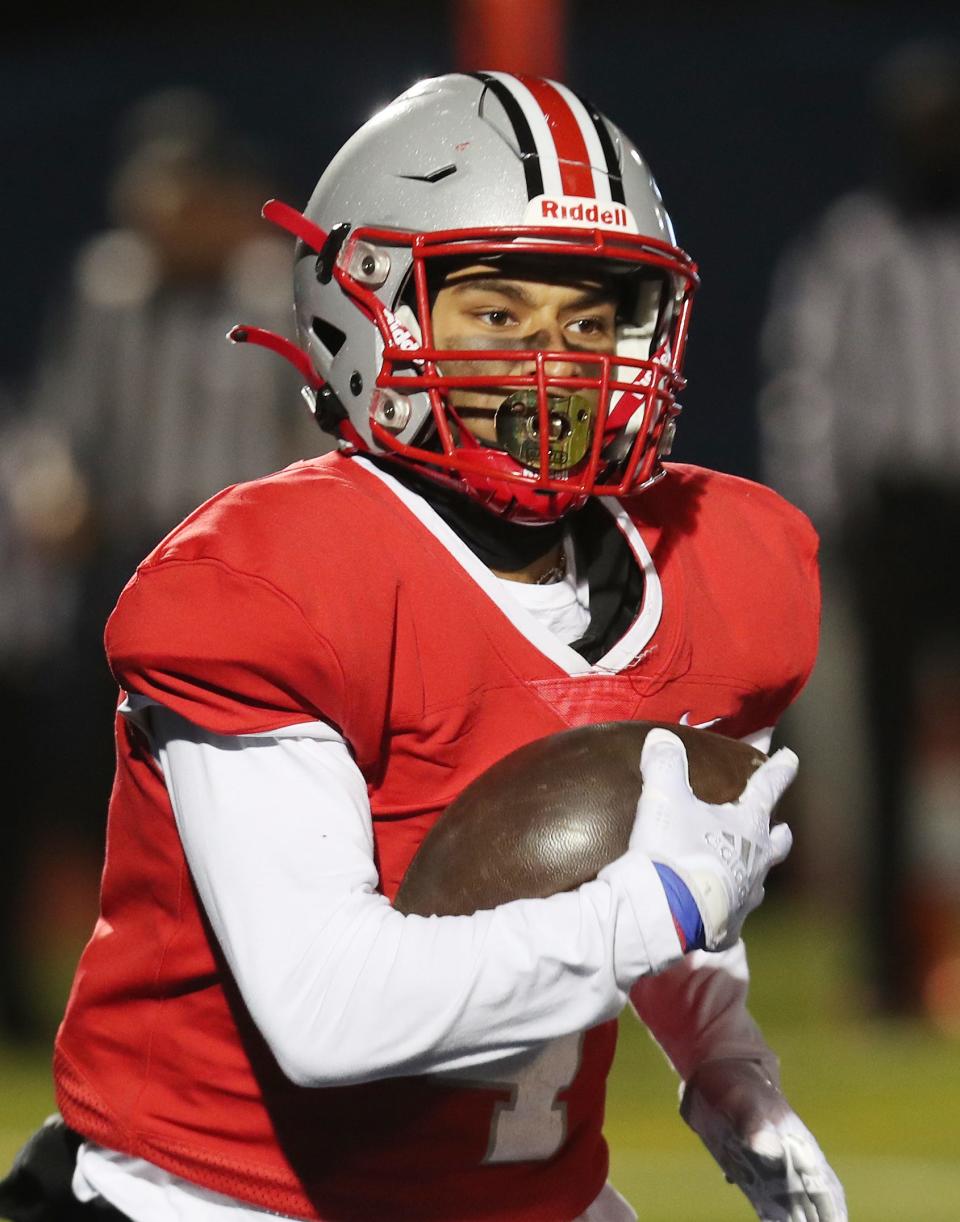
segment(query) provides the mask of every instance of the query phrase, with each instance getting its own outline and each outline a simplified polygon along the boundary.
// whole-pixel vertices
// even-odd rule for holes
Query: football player
[[[621,1010],[629,999],[680,1072],[683,1114],[764,1220],[845,1219],[843,1192],[813,1138],[781,1096],[776,1061],[746,1010],[747,969],[739,930],[790,839],[769,817],[797,762],[780,750],[755,774],[738,803],[709,807],[690,793],[683,747],[667,730],[648,735],[641,760],[644,783],[629,851],[576,891],[454,918],[402,916],[389,902],[426,832],[465,785],[514,748],[572,726],[629,718],[708,726],[762,747],[814,664],[818,603],[814,535],[803,516],[762,487],[693,467],[667,465],[696,268],[679,248],[645,161],[621,130],[561,84],[489,72],[423,80],[368,122],[333,160],[303,214],[276,202],[265,213],[296,237],[295,292],[299,345],[249,327],[233,334],[281,351],[301,369],[318,422],[339,438],[339,452],[222,493],[190,517],[141,564],[109,621],[106,648],[122,690],[100,920],[82,958],[55,1051],[61,1148],[77,1207],[139,1222],[266,1219],[517,1222],[625,1222],[636,1214],[607,1182],[602,1103]]]

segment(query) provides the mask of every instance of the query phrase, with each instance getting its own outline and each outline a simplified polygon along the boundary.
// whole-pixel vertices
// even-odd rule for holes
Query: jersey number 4
[[[549,1159],[561,1149],[567,1137],[567,1107],[560,1097],[572,1084],[580,1067],[584,1034],[580,1031],[546,1043],[534,1053],[470,1070],[444,1072],[436,1077],[449,1082],[455,1081],[474,1090],[493,1089],[510,1091],[508,1099],[497,1101],[493,1110],[487,1151],[482,1161],[486,1164],[541,1160]]]
[[[567,1135],[567,1106],[559,1097],[572,1083],[579,1068],[582,1050],[583,1033],[575,1033],[550,1042],[534,1056],[510,1072],[494,1076],[496,1067],[491,1067],[491,1075],[482,1085],[511,1088],[510,1098],[495,1105],[485,1163],[497,1163],[549,1159],[562,1147]]]

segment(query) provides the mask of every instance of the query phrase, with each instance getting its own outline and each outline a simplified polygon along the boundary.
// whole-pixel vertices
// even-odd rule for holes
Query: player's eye
[[[473,316],[490,327],[501,328],[509,325],[515,321],[513,314],[508,310],[500,308],[493,308],[485,310],[476,311]]]
[[[568,329],[573,331],[579,338],[604,338],[612,334],[612,325],[608,323],[606,319],[596,316],[587,316],[573,320],[567,324]]]

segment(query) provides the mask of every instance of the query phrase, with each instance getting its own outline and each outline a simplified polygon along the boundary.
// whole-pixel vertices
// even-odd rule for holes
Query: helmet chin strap
[[[227,339],[236,344],[243,343],[251,343],[269,350],[281,356],[297,369],[308,385],[315,390],[324,384],[313,369],[306,354],[286,337],[258,327],[243,325],[235,325],[227,334]]]

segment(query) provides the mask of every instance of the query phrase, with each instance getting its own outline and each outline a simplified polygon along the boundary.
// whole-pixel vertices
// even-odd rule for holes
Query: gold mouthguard
[[[568,396],[548,398],[548,468],[551,473],[563,472],[572,468],[584,458],[589,447],[591,430],[591,412],[588,400],[583,395],[573,394]],[[534,470],[540,468],[540,438],[538,396],[536,389],[518,390],[507,397],[497,410],[495,420],[497,439],[502,448],[522,465]]]

